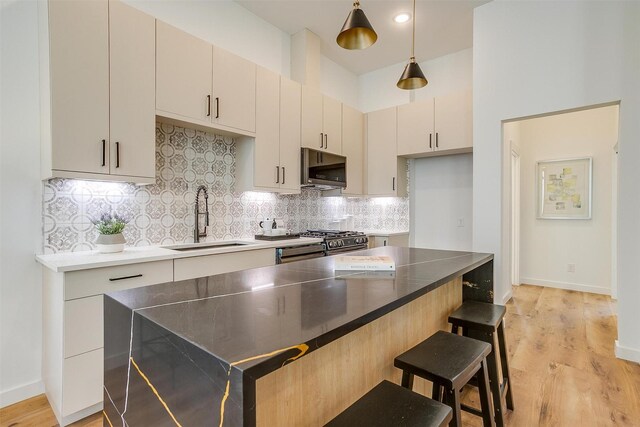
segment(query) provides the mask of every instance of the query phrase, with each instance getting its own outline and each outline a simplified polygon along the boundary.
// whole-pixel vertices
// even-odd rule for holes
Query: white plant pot
[[[126,241],[122,233],[111,235],[104,235],[100,234],[97,239],[96,242],[97,249],[99,253],[114,253],[123,252]]]

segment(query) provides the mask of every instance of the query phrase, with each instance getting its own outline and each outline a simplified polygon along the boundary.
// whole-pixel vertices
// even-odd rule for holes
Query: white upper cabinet
[[[347,187],[343,190],[343,194],[350,195],[360,195],[364,194],[363,182],[364,176],[363,168],[364,164],[364,115],[360,112],[346,105],[343,105],[342,114],[342,153],[347,159]]]
[[[447,95],[398,106],[398,155],[409,157],[424,157],[468,152],[472,151],[472,110],[471,91],[459,91]]]
[[[200,124],[211,124],[212,110],[212,98],[213,52],[211,44],[167,24],[157,20],[156,39],[156,107],[158,115]]]
[[[407,195],[407,179],[406,159],[398,158],[396,141],[397,137],[397,114],[396,107],[367,113],[367,194],[374,196],[395,196],[402,197]]]
[[[305,86],[302,89],[302,133],[301,146],[305,147],[337,154],[342,154],[342,105],[339,101],[323,95],[318,90]]]
[[[300,85],[262,67],[257,67],[256,97],[256,138],[247,137],[239,138],[237,146],[237,164],[241,166],[236,177],[236,188],[240,191],[250,190],[295,193],[300,191],[300,143],[301,89]]]
[[[50,169],[61,171],[105,174],[109,173],[109,13],[109,4],[107,0],[86,1],[80,0],[52,1],[48,3],[49,47],[48,51],[50,55],[49,70],[50,94],[44,94],[50,97],[50,145],[45,148],[51,155]]]
[[[256,64],[241,58],[217,47],[213,47],[213,76],[212,123],[249,132],[256,132]]]
[[[302,89],[300,84],[281,76],[280,91],[280,163],[282,174],[282,179],[280,183],[280,188],[287,192],[299,192],[301,179],[300,168],[300,134],[301,112],[301,97]]]
[[[432,151],[435,146],[434,121],[434,101],[431,97],[431,99],[414,102],[398,106],[398,155],[401,156],[423,153]]]
[[[251,157],[238,164],[248,168],[253,164],[254,172],[253,181],[248,188],[252,186],[275,190],[279,188],[281,177],[279,161],[280,155],[280,76],[261,67],[257,71],[256,113],[256,127],[255,150]]]
[[[452,93],[448,95],[435,98],[435,128],[437,140],[437,145],[436,149],[442,151],[453,150],[470,151],[473,145],[473,135],[472,92],[469,90]]]
[[[324,145],[324,150],[331,153],[340,154],[342,153],[342,103],[336,100],[326,96],[323,96],[323,129],[325,142]]]
[[[109,5],[110,75],[110,160],[110,173],[120,175],[155,177],[155,19],[137,10],[118,1],[111,1]]]
[[[115,0],[93,0],[45,1],[39,5],[47,12],[46,19],[41,20],[43,40],[41,45],[42,101],[42,158],[43,178],[58,177],[129,181],[141,183],[153,183],[155,171],[155,19]]]

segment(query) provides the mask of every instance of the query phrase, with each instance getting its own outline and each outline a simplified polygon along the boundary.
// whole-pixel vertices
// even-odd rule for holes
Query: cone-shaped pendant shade
[[[364,49],[374,44],[377,39],[377,35],[363,11],[356,6],[349,14],[336,40],[341,47],[352,50],[359,49]]]
[[[409,90],[421,88],[427,85],[428,82],[417,62],[415,62],[415,58],[412,57],[409,62],[405,67],[404,71],[401,76],[397,83],[397,87],[401,89]]]

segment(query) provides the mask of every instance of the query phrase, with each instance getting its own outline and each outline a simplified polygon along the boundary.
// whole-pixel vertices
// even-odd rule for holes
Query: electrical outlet
[[[464,220],[463,218],[459,218],[457,222],[457,227],[464,227]]]
[[[571,263],[567,265],[567,271],[571,273],[575,273],[575,264],[571,264]]]

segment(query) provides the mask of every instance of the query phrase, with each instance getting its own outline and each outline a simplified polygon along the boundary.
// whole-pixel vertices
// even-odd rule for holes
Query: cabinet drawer
[[[247,269],[275,265],[275,249],[261,249],[259,250],[254,250],[194,257],[178,259],[174,259],[174,272],[175,280],[185,280]]]
[[[82,298],[64,302],[64,357],[66,358],[104,347],[103,340],[104,335],[103,324],[103,295],[97,295],[92,297]]]
[[[98,349],[93,351],[69,358],[64,360],[63,387],[63,393],[62,416],[64,417],[102,402],[103,400],[103,349]]]
[[[168,282],[173,280],[173,260],[160,261],[84,270],[65,273],[65,286],[64,299],[68,300],[102,294],[110,292],[160,283]]]

